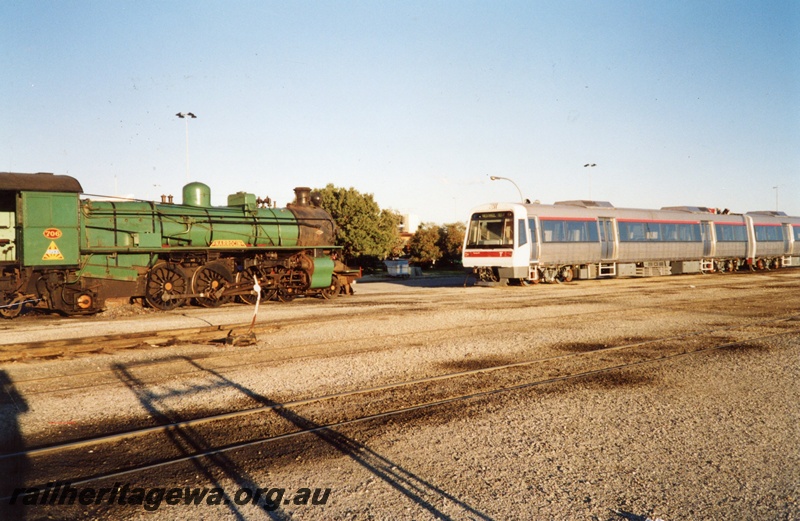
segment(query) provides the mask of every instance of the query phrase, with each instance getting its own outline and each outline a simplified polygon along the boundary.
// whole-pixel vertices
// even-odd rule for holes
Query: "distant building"
[[[401,219],[400,228],[401,235],[406,234],[413,235],[418,228],[420,224],[420,220],[418,216],[411,214],[400,214]]]

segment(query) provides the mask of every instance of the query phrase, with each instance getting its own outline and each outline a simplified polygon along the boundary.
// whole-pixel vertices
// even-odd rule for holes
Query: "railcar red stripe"
[[[596,218],[576,217],[539,217],[539,221],[568,221],[591,222],[596,222],[597,220]]]
[[[464,256],[467,257],[479,257],[477,258],[486,257],[512,257],[512,251],[505,251],[485,250],[480,251],[465,251]]]
[[[669,220],[659,220],[637,219],[618,219],[618,222],[644,223],[649,223],[672,224],[700,224],[700,221],[691,221]]]

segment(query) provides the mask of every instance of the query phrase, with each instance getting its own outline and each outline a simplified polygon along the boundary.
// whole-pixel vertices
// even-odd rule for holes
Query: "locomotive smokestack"
[[[308,206],[310,202],[310,196],[311,188],[307,187],[295,187],[294,190],[296,199],[295,204],[302,206]]]

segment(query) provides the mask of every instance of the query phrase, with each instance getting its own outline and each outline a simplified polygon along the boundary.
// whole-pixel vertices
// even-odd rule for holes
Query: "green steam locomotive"
[[[359,271],[350,269],[338,259],[340,250],[334,243],[336,226],[331,216],[319,206],[319,197],[308,188],[295,188],[295,201],[284,208],[271,207],[269,198],[263,200],[250,193],[238,192],[228,196],[226,207],[212,207],[209,186],[196,182],[185,185],[181,205],[164,198],[161,203],[133,200],[80,198],[83,190],[78,180],[65,175],[0,173],[0,316],[13,317],[29,306],[71,315],[93,314],[102,310],[106,299],[116,297],[139,299],[153,308],[168,310],[190,303],[212,308],[235,299],[253,304],[258,298],[289,301],[300,295],[316,295],[328,299],[347,292]]]

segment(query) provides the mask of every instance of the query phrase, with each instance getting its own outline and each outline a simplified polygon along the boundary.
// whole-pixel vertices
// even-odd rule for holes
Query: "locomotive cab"
[[[518,204],[502,203],[494,203],[477,207],[472,212],[463,247],[463,265],[476,275],[480,281],[497,282],[503,279],[528,279],[530,275],[530,264],[536,260],[538,248],[535,226],[530,227],[526,207]]]
[[[13,192],[0,192],[0,263],[14,262],[17,261],[16,245],[17,241],[16,232],[16,201]]]

